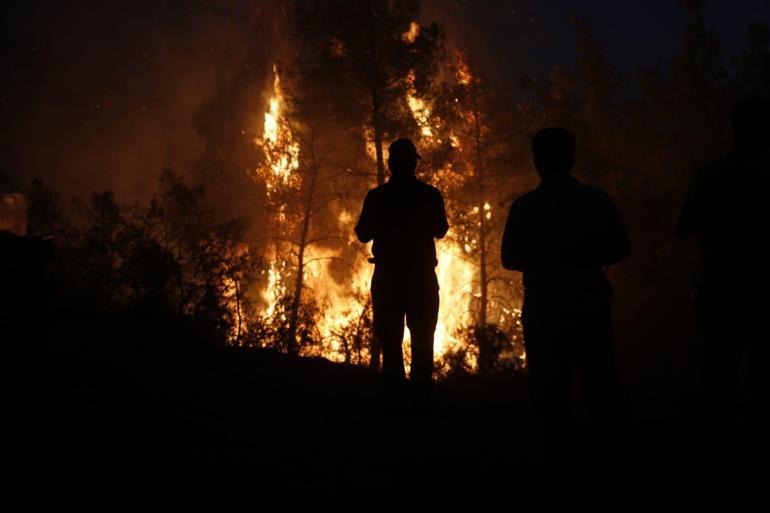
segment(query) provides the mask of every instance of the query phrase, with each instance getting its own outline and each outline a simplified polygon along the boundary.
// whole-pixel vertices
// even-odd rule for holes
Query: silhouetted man
[[[570,421],[572,377],[573,368],[577,373],[588,410],[595,421],[621,421],[623,410],[620,385],[615,371],[611,329],[610,304],[611,287],[602,268],[626,259],[629,253],[629,244],[623,223],[611,200],[602,190],[583,184],[570,175],[574,162],[575,136],[561,128],[546,128],[537,133],[532,141],[534,164],[542,180],[537,188],[519,197],[512,205],[505,229],[502,245],[502,262],[505,269],[522,271],[525,290],[522,318],[533,405],[550,428],[558,428]]]
[[[739,374],[743,353],[748,355],[750,392],[755,413],[766,418],[768,397],[768,350],[770,346],[767,319],[770,304],[770,200],[770,99],[752,98],[740,102],[734,109],[732,119],[735,147],[731,153],[695,173],[677,224],[678,235],[683,238],[695,236],[701,251],[702,286],[696,298],[696,313],[699,326],[704,332],[704,350],[706,407],[727,421],[735,412],[739,389]]]
[[[389,146],[388,166],[391,173],[390,180],[367,193],[355,231],[360,241],[366,243],[373,240],[372,250],[375,267],[371,286],[375,332],[381,342],[383,353],[383,372],[389,391],[397,394],[405,382],[405,373],[402,349],[405,317],[411,338],[411,380],[420,396],[426,394],[431,382],[433,367],[433,339],[438,316],[439,300],[435,267],[437,263],[434,238],[442,238],[449,229],[441,193],[435,188],[416,179],[415,170],[419,156],[413,142],[402,137]]]

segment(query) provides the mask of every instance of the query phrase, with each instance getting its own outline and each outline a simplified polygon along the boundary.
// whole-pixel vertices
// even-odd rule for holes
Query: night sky
[[[282,1],[262,2],[83,2],[4,2],[2,20],[2,83],[0,87],[0,165],[26,184],[33,177],[41,177],[63,192],[83,194],[95,189],[113,188],[122,199],[143,199],[154,189],[154,178],[163,166],[187,170],[199,160],[207,144],[195,123],[201,108],[227,92],[247,57],[265,73],[269,68],[276,30],[272,15]],[[425,1],[425,20],[436,19],[444,24],[449,41],[480,50],[491,58],[487,64],[496,80],[513,84],[520,75],[542,75],[557,65],[572,66],[575,58],[575,32],[569,21],[569,13],[593,18],[596,36],[607,43],[606,52],[612,62],[629,75],[677,52],[686,17],[673,0],[654,0],[627,2],[591,0],[491,1]],[[711,0],[705,13],[707,25],[714,27],[721,37],[723,52],[729,57],[740,51],[748,24],[757,20],[770,24],[770,0]],[[255,81],[254,90],[244,100],[244,109],[254,110],[241,122],[259,124],[262,83]]]
[[[610,60],[623,70],[631,72],[654,64],[657,58],[667,58],[680,48],[682,29],[688,17],[677,5],[677,0],[614,1],[600,0],[558,0],[487,2],[466,0],[462,2],[451,2],[458,14],[455,18],[465,25],[465,37],[476,38],[490,50],[495,49],[500,53],[500,60],[532,73],[547,71],[557,63],[569,66],[575,62],[575,31],[569,21],[569,14],[592,19],[597,38],[607,43],[606,52]],[[724,53],[729,56],[738,53],[744,44],[746,27],[752,22],[761,21],[770,24],[770,0],[713,0],[707,3],[704,15],[707,26],[715,28],[720,36]],[[436,0],[430,4],[438,6],[437,12],[446,11],[443,7],[447,2]]]

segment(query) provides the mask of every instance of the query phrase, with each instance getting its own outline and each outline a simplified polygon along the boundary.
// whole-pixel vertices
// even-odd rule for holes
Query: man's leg
[[[748,343],[748,355],[749,407],[749,419],[755,426],[766,428],[770,423],[770,368],[770,341],[766,330],[757,326],[757,330],[753,335]]]
[[[419,284],[410,293],[407,305],[407,324],[410,331],[412,358],[412,363],[410,375],[413,384],[418,388],[425,390],[429,388],[432,381],[434,350],[434,334],[438,319],[439,301],[438,287],[435,272],[431,271],[429,275],[418,279],[414,283]]]
[[[523,332],[527,358],[531,401],[537,415],[544,428],[550,431],[566,429],[571,417],[571,397],[572,371],[566,347],[563,325],[565,321],[558,313],[550,309],[547,304],[525,299],[522,316]]]
[[[596,300],[598,301],[584,303],[582,307],[575,310],[572,323],[574,331],[572,348],[574,361],[588,411],[592,420],[603,427],[619,427],[626,421],[626,410],[623,389],[616,369],[613,345],[610,306],[607,300]]]
[[[383,374],[387,389],[396,393],[405,383],[405,372],[403,358],[402,347],[404,328],[404,310],[399,299],[398,284],[391,278],[376,270],[372,280],[373,325],[375,333],[379,340],[382,349],[383,359]]]
[[[742,312],[733,302],[736,298],[723,298],[713,293],[702,295],[697,305],[698,324],[703,332],[704,351],[703,384],[704,394],[702,407],[707,420],[717,427],[725,427],[732,422],[737,412],[742,348],[740,338]]]
[[[747,295],[744,316],[741,320],[741,328],[738,333],[746,352],[748,381],[748,421],[752,424],[755,433],[766,432],[770,424],[770,333],[767,329],[764,321],[766,313],[770,308],[770,303],[765,295]]]

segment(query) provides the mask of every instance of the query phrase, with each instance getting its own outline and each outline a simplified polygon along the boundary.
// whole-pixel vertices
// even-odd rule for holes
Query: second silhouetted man
[[[563,425],[569,420],[573,369],[577,372],[589,412],[595,420],[603,421],[622,416],[621,391],[614,364],[609,301],[611,289],[603,268],[626,258],[629,253],[629,244],[623,223],[611,200],[603,191],[583,184],[569,174],[574,163],[575,140],[571,133],[561,128],[548,128],[537,133],[532,142],[534,162],[542,181],[537,188],[518,198],[512,205],[505,229],[502,245],[502,261],[505,269],[522,271],[525,291],[522,319],[533,403],[538,412],[551,428]]]

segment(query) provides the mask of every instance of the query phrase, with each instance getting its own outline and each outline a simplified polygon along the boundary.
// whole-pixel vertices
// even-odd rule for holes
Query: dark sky
[[[247,56],[263,75],[269,70],[271,43],[277,33],[274,12],[286,4],[280,0],[156,1],[148,2],[83,0],[78,2],[3,2],[0,29],[2,80],[0,87],[0,165],[25,182],[38,175],[67,193],[113,188],[122,199],[146,197],[154,186],[154,178],[163,167],[171,166],[185,171],[201,158],[208,141],[195,122],[203,108],[230,92]],[[685,18],[674,0],[618,1],[583,0],[463,1],[425,0],[425,18],[437,18],[446,25],[447,38],[481,48],[499,72],[497,79],[505,81],[524,74],[542,74],[559,64],[570,66],[574,61],[575,32],[569,22],[569,13],[593,18],[596,36],[607,43],[606,53],[617,66],[630,74],[678,51]],[[705,13],[707,24],[718,29],[726,55],[736,54],[743,44],[746,25],[755,20],[770,24],[770,0],[711,0]],[[265,88],[264,80],[255,80],[252,90],[238,90],[251,99],[243,129],[253,128],[261,121],[260,98]]]
[[[655,63],[656,59],[669,57],[679,49],[684,25],[688,19],[675,0],[523,0],[493,1],[465,0],[448,2],[441,0],[428,0],[428,11],[436,17],[446,19],[454,31],[471,42],[498,54],[499,65],[531,73],[548,72],[556,63],[571,67],[575,59],[575,31],[569,20],[570,14],[591,18],[597,39],[606,42],[606,52],[611,61],[622,70],[630,73]],[[729,57],[738,53],[744,44],[746,28],[750,23],[758,21],[770,24],[770,0],[710,0],[706,5],[704,15],[707,26],[715,28],[720,36],[724,53]]]
[[[36,176],[69,193],[112,188],[123,198],[145,198],[153,190],[156,175],[165,167],[188,170],[204,152],[204,142],[195,123],[198,112],[224,90],[242,65],[247,47],[264,44],[265,35],[250,29],[252,17],[261,15],[254,7],[241,8],[238,3],[190,1],[147,2],[82,0],[77,2],[26,2],[14,7],[4,3],[3,32],[5,37],[0,166],[24,178]]]

